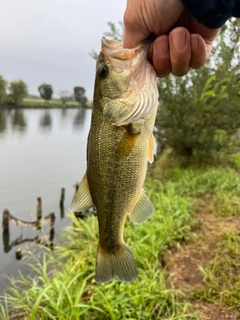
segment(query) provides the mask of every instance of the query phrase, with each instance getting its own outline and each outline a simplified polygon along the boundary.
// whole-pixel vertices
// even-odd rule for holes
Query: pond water
[[[90,125],[91,110],[81,109],[53,109],[49,110],[39,109],[14,109],[10,110],[0,109],[0,210],[3,214],[4,209],[8,209],[12,216],[18,219],[31,222],[36,220],[36,212],[37,198],[42,197],[42,217],[47,216],[50,212],[54,212],[56,217],[55,224],[55,236],[65,226],[71,223],[66,214],[75,192],[74,184],[81,179],[86,169],[86,151],[87,137]],[[40,235],[35,228],[28,226],[19,227],[10,222],[8,236],[2,232],[0,239],[0,295],[8,283],[6,276],[16,275],[18,270],[24,268],[24,262],[16,259],[16,247],[26,248],[26,244],[31,249],[31,240],[45,233],[47,240],[49,233],[49,222],[45,226]],[[61,188],[65,188],[65,194],[64,211],[59,208]]]

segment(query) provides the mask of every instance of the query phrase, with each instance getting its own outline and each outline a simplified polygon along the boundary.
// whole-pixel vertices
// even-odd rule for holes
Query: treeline
[[[23,104],[23,100],[28,97],[28,88],[25,82],[21,80],[13,81],[9,83],[0,75],[0,106],[20,106]],[[77,86],[73,88],[73,92],[71,93],[67,91],[61,91],[57,93],[64,106],[67,101],[76,101],[82,106],[86,106],[87,102],[88,102],[87,98],[85,94],[85,90],[82,86]],[[39,93],[41,98],[48,102],[52,99],[54,91],[50,84],[42,83],[38,88]]]
[[[200,162],[212,159],[217,161],[222,157],[236,151],[239,143],[238,137],[238,133],[240,129],[240,63],[240,21],[235,19],[229,22],[222,30],[219,38],[215,43],[208,63],[203,67],[198,70],[193,70],[185,76],[181,78],[170,76],[163,79],[159,79],[158,85],[159,93],[159,107],[156,120],[156,126],[155,135],[161,148],[170,147],[173,153],[183,164],[187,164],[192,161]]]

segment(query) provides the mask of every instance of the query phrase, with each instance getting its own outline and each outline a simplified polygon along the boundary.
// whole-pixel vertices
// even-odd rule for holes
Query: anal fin
[[[91,196],[89,187],[86,172],[72,201],[71,208],[74,212],[81,212],[90,208],[94,206],[94,204]]]
[[[145,193],[143,189],[142,189],[141,193],[132,211],[130,212],[129,217],[130,221],[134,223],[135,224],[141,224],[147,220],[151,217],[154,211],[154,209],[149,199]]]

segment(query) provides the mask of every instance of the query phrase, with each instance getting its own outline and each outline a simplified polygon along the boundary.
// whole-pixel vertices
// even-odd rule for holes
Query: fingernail
[[[154,43],[154,51],[160,56],[165,56],[169,54],[169,46],[168,37],[166,36],[162,36],[158,38],[157,38]]]
[[[176,50],[181,50],[185,47],[186,43],[186,33],[183,31],[179,31],[177,32],[176,32],[172,38],[172,42],[173,46]]]
[[[199,48],[199,44],[198,37],[195,35],[191,35],[191,43],[192,51],[197,52]]]

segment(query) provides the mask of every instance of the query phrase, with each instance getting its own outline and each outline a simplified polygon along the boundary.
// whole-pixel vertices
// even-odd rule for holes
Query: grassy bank
[[[34,109],[41,108],[63,108],[63,103],[61,100],[57,99],[52,99],[48,101],[38,98],[24,98],[20,106],[10,105],[3,106],[6,108],[36,108]],[[80,106],[78,102],[76,101],[67,101],[65,104],[65,108],[79,108]],[[88,108],[92,108],[92,103],[88,101],[84,107]]]
[[[237,167],[239,157],[235,156],[234,160],[236,165],[226,166],[183,169],[173,163],[166,156],[158,159],[149,171],[146,183],[146,190],[155,208],[154,216],[142,225],[138,226],[127,223],[125,229],[125,239],[136,261],[139,273],[138,279],[131,284],[120,283],[117,279],[105,285],[96,285],[94,278],[95,262],[98,238],[96,217],[92,216],[84,221],[71,217],[73,225],[65,229],[61,240],[62,244],[56,247],[54,253],[47,252],[42,260],[32,256],[31,263],[35,276],[26,278],[21,275],[19,279],[12,280],[12,286],[1,300],[0,311],[0,319],[59,319],[63,320],[78,319],[205,319],[229,319],[213,316],[219,312],[224,313],[232,319],[240,319],[240,284],[239,269],[240,253],[239,249],[240,239],[239,230],[236,226],[240,221],[239,197],[240,193],[240,177]]]

